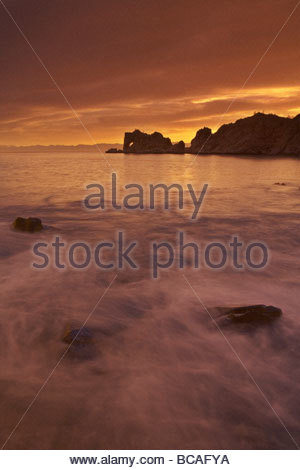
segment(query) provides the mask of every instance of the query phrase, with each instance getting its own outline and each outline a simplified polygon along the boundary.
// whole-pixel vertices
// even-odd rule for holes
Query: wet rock
[[[93,340],[93,336],[92,331],[85,327],[81,328],[83,329],[77,328],[75,328],[67,327],[62,339],[65,343],[71,344],[77,346],[83,346],[92,344]]]
[[[226,315],[228,319],[235,323],[240,323],[263,324],[268,323],[273,321],[282,315],[281,309],[273,306],[259,305],[251,305],[249,306],[244,306],[231,309],[227,311]]]
[[[42,224],[41,219],[33,217],[25,218],[21,217],[17,217],[13,223],[13,228],[20,231],[29,232],[36,232],[40,231],[44,228]]]
[[[87,360],[92,359],[96,356],[96,351],[94,341],[94,337],[93,332],[89,329],[85,327],[81,328],[81,327],[76,328],[74,327],[68,326],[63,334],[62,341],[69,345],[68,350],[68,358],[76,360]]]

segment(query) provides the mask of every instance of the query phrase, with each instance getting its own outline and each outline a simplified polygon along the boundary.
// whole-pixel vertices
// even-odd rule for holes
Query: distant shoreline
[[[162,153],[149,152],[133,153],[127,153],[120,151],[121,152],[110,153],[109,151],[108,155],[125,155],[131,157],[135,156],[138,157],[142,155],[146,155],[159,156],[163,155],[174,156],[179,156],[188,155],[196,157],[206,157],[217,156],[222,157],[253,158],[258,160],[261,159],[288,159],[286,158],[300,159],[300,155],[292,154],[278,154],[274,155],[270,154],[257,154],[235,153],[219,153],[215,152],[209,153],[201,153],[197,154],[187,151],[183,154],[169,153],[168,152]],[[100,155],[108,153],[102,150],[100,153],[98,149],[84,150],[51,150],[47,149],[41,150],[12,150],[8,151],[0,148],[0,155],[6,154],[10,154],[14,155],[19,154],[37,154],[41,153],[48,154],[54,153],[58,154],[61,153],[66,154],[87,153],[91,154],[94,153]]]
[[[37,153],[64,152],[68,152],[72,153],[77,152],[99,152],[99,148],[103,152],[104,152],[111,147],[122,148],[122,144],[116,143],[118,144],[102,143],[98,143],[94,145],[85,144],[71,145],[43,145],[21,146],[10,146],[0,145],[0,153]]]

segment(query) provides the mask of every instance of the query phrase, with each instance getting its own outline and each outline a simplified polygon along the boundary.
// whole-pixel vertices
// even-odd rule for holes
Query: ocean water
[[[13,449],[294,449],[300,442],[299,270],[300,266],[299,220],[300,198],[300,160],[285,157],[276,159],[221,156],[159,155],[108,155],[106,159],[98,153],[38,154],[0,154],[1,181],[0,256],[1,283],[0,350],[1,355],[0,402],[2,445],[14,429],[4,448]],[[220,270],[194,269],[191,252],[187,255],[185,269],[174,268],[161,270],[159,280],[152,280],[150,249],[153,241],[175,242],[178,230],[184,232],[187,241],[196,242],[200,248],[215,240],[227,245],[234,234],[246,244],[259,240],[268,245],[269,261],[263,270],[233,269],[230,263]],[[93,264],[85,269],[57,269],[52,265],[45,269],[33,269],[33,244],[40,240],[50,245],[58,235],[67,247],[74,242],[87,242],[91,248],[101,241],[114,240],[118,231],[123,231],[127,241],[139,241],[134,257],[140,269],[102,270]],[[221,332],[209,315],[215,317],[216,307],[259,303],[277,306],[283,310],[282,318],[270,325],[246,329],[229,324],[221,325]],[[145,187],[145,210],[115,210],[111,205],[111,175],[117,173],[119,203],[131,191],[125,189],[124,184],[137,183]],[[155,210],[149,210],[148,185],[180,183],[184,190],[184,209],[176,207],[176,191],[172,193],[170,210],[164,210],[159,196]],[[93,342],[80,350],[71,349],[65,354],[68,345],[61,340],[68,325],[80,326],[91,315],[86,325],[93,337]],[[86,211],[82,202],[87,195],[86,184],[101,183],[105,188],[105,209]],[[13,231],[10,224],[17,216],[41,218],[47,229],[40,233],[28,234]],[[193,206],[187,188],[188,182],[198,191],[207,183],[208,189],[198,219],[191,220]],[[49,375],[53,373],[20,423],[15,427]],[[113,283],[102,297],[113,278]]]

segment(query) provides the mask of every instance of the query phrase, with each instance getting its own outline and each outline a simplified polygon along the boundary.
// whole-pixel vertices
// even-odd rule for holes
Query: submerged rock
[[[38,218],[33,217],[25,218],[21,217],[17,217],[13,223],[13,228],[20,231],[29,232],[35,232],[40,231],[44,228],[40,219]]]
[[[62,341],[69,344],[68,351],[68,355],[71,359],[80,360],[88,360],[94,358],[96,354],[96,351],[94,341],[93,332],[89,329],[85,327],[81,328],[81,327],[76,328],[74,327],[68,326],[63,334]]]
[[[226,317],[233,322],[240,323],[251,323],[253,324],[268,323],[273,321],[283,314],[282,313],[281,309],[273,306],[259,305],[251,305],[249,306],[244,306],[231,309],[226,312]]]
[[[62,339],[64,342],[77,346],[83,346],[87,345],[92,344],[93,340],[93,336],[91,331],[88,328],[84,327],[81,329],[79,328],[75,329],[77,328],[72,329],[71,327],[67,327],[67,328]]]

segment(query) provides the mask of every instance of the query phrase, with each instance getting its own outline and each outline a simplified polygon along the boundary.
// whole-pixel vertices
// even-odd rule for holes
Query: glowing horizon
[[[13,16],[88,131],[85,130],[8,16],[2,14],[0,34],[3,43],[9,45],[4,51],[0,93],[2,100],[0,115],[0,145],[71,145],[101,143],[122,143],[124,132],[138,129],[149,133],[160,131],[174,142],[182,139],[188,144],[200,128],[207,126],[215,132],[220,125],[251,115],[255,112],[273,113],[283,116],[296,116],[300,111],[300,97],[298,47],[300,33],[296,13],[253,73],[254,68],[278,30],[287,9],[294,4],[291,0],[256,2],[249,4],[237,3],[234,8],[228,9],[227,2],[218,0],[216,4],[217,11],[206,3],[191,2],[188,9],[183,1],[172,2],[172,9],[159,7],[155,0],[150,0],[143,9],[137,9],[134,3],[116,8],[93,1],[88,12],[80,1],[74,0],[74,10],[71,16],[67,5],[61,5],[59,23],[49,6],[37,12],[33,1],[29,0],[25,5],[17,2],[10,7]],[[248,77],[247,86],[242,87]]]

